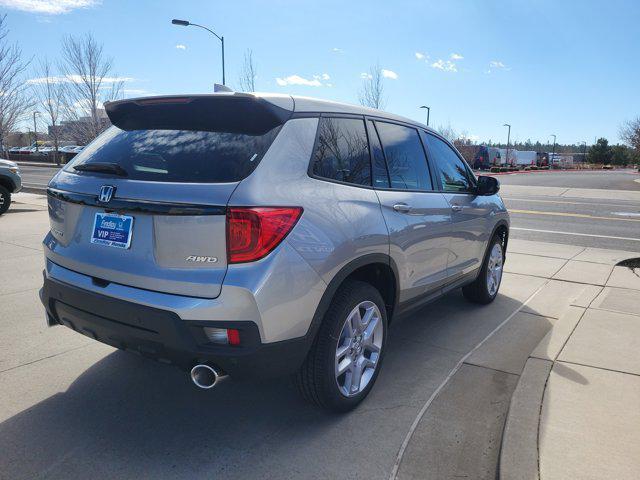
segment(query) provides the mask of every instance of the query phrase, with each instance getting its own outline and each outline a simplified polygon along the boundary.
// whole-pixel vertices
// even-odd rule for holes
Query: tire
[[[2,186],[0,186],[0,215],[4,214],[9,208],[11,203],[11,194],[9,190]]]
[[[325,315],[317,336],[301,368],[294,378],[297,388],[304,399],[325,409],[336,412],[346,412],[356,407],[370,392],[377,378],[385,352],[388,321],[384,302],[378,290],[369,284],[361,281],[347,281],[338,289]],[[357,371],[362,371],[356,391],[351,391],[351,382],[357,375]],[[349,325],[360,325],[362,332],[349,336],[351,331]],[[341,375],[337,375],[337,367],[346,368]],[[362,323],[367,317],[371,318],[367,327]],[[337,358],[338,347],[344,354]],[[358,306],[359,316],[354,314]],[[366,365],[360,370],[357,365]],[[353,362],[354,356],[357,360]]]
[[[487,250],[481,270],[476,280],[462,289],[464,297],[469,301],[481,304],[489,304],[494,300],[498,293],[501,281],[504,262],[503,242],[497,234],[492,239]],[[499,265],[495,265],[496,257],[496,249],[499,249]],[[493,275],[488,275],[489,268],[493,271]]]

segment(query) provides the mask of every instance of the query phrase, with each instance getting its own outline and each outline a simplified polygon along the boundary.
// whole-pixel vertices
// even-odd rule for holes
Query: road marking
[[[510,230],[523,231],[535,232],[556,234],[567,235],[581,236],[590,237],[611,239],[640,242],[640,238],[625,237],[611,236],[590,234],[570,232],[555,231],[549,230],[535,229],[515,227],[510,227]]]
[[[532,199],[524,198],[508,197],[504,196],[502,200],[510,201],[514,201],[533,202],[559,204],[578,205],[599,206],[622,207],[629,207],[629,205],[625,204],[595,203],[598,201],[591,203],[593,202],[560,201],[552,200]],[[629,202],[633,202],[631,199]]]
[[[640,222],[640,219],[628,218],[605,217],[601,216],[594,216],[586,214],[571,213],[561,212],[554,212],[540,211],[528,210],[508,209],[509,213],[514,213],[536,215],[557,216],[568,217],[585,218],[599,220],[625,221],[630,222]]]
[[[634,212],[612,212],[612,214],[627,217],[640,217],[640,213]]]
[[[453,369],[449,373],[428,399],[419,412],[411,426],[399,450],[393,467],[388,480],[396,480],[400,465],[405,452],[411,439],[421,420],[432,403],[449,381],[459,370],[469,357],[499,330],[513,318],[525,306],[549,283],[550,279],[548,279],[537,289],[520,305],[502,322],[494,329],[479,343],[471,350],[461,358]],[[564,264],[568,263],[568,259]]]

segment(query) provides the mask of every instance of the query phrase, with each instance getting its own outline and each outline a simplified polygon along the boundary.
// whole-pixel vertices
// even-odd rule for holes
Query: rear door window
[[[475,186],[471,175],[465,163],[455,152],[450,146],[440,139],[426,132],[425,136],[431,159],[436,164],[441,185],[444,192],[471,192]]]
[[[384,122],[375,122],[377,130],[381,140],[392,188],[404,190],[429,191],[433,189],[425,154],[417,129]]]
[[[238,133],[180,130],[136,130],[126,131],[112,126],[79,153],[65,169],[74,173],[85,175],[95,175],[95,172],[77,171],[73,168],[83,164],[114,164],[121,168],[121,175],[128,179],[148,181],[198,183],[220,183],[240,181],[251,173],[262,158],[277,135],[280,127],[275,128],[263,135],[253,135]]]
[[[338,118],[320,117],[319,130],[314,153],[312,159],[312,171],[315,176],[357,185],[371,186],[371,166],[367,138],[363,119],[349,118]]]

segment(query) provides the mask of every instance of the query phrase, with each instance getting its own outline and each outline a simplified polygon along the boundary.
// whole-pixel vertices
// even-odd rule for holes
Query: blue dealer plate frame
[[[96,244],[123,249],[128,249],[131,244],[134,217],[107,213],[99,213],[95,214],[94,224],[91,239],[91,244]]]

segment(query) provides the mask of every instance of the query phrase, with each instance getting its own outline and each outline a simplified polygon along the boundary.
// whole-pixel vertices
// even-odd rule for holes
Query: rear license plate
[[[96,213],[92,235],[91,239],[91,243],[125,249],[128,249],[131,243],[133,219],[133,217],[113,214],[101,213]]]

